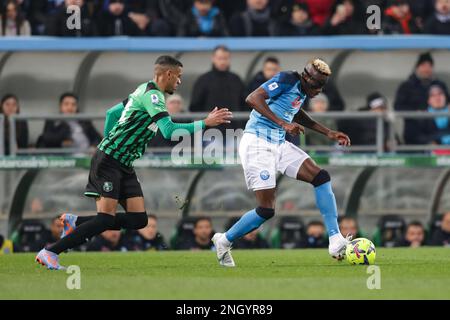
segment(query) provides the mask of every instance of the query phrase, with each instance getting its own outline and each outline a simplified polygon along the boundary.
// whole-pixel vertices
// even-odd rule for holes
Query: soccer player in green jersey
[[[165,105],[164,93],[173,94],[181,82],[183,64],[171,56],[162,56],[157,59],[154,68],[154,77],[152,81],[142,84],[122,103],[108,110],[105,125],[106,136],[100,143],[92,159],[88,182],[85,195],[96,199],[97,215],[92,217],[78,217],[74,215],[65,215],[63,237],[57,242],[41,250],[36,257],[36,261],[50,269],[63,269],[59,263],[59,253],[83,244],[86,240],[107,230],[134,229],[140,229],[145,227],[148,221],[141,187],[133,167],[133,162],[144,154],[146,146],[159,129],[166,139],[170,139],[179,128],[190,134],[208,127],[212,127],[231,122],[232,114],[227,108],[219,109],[215,107],[205,120],[182,124],[172,122]],[[124,208],[126,213],[116,213],[118,203]]]

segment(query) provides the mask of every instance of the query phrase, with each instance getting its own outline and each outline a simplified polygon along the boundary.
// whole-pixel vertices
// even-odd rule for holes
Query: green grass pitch
[[[232,270],[218,266],[214,252],[150,252],[128,253],[71,253],[62,255],[61,264],[66,265],[78,265],[81,269],[81,290],[68,290],[65,284],[69,275],[64,271],[49,271],[34,262],[34,254],[20,254],[0,256],[0,299],[267,299],[450,299],[450,248],[390,249],[380,248],[377,252],[376,265],[380,267],[381,275],[381,289],[369,290],[366,285],[368,277],[367,266],[352,266],[345,262],[337,262],[329,257],[326,250],[267,250],[245,251],[235,250],[233,255],[238,266]]]

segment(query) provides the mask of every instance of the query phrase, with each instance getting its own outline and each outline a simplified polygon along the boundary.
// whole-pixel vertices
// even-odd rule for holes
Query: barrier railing
[[[381,155],[385,152],[384,148],[385,136],[393,149],[389,152],[410,151],[418,151],[420,152],[438,150],[449,150],[450,146],[434,145],[398,145],[395,140],[395,135],[393,129],[394,125],[389,126],[389,132],[385,132],[384,120],[392,124],[397,120],[412,119],[426,119],[442,117],[450,117],[450,113],[406,112],[368,112],[337,112],[317,113],[311,114],[316,120],[327,119],[340,120],[347,119],[356,121],[363,119],[374,119],[376,122],[376,140],[374,145],[368,145],[352,146],[344,150],[335,146],[313,145],[300,145],[306,151],[316,151],[331,152],[338,151],[342,152],[347,151],[352,152],[369,152]],[[67,148],[17,149],[16,140],[16,120],[90,120],[103,120],[105,116],[103,115],[84,114],[70,115],[27,115],[21,114],[10,117],[9,135],[10,143],[10,155],[14,156],[22,154],[64,154],[85,153],[89,150],[82,150],[71,148]],[[208,113],[182,113],[172,117],[175,121],[180,120],[195,120],[207,118]],[[249,116],[249,112],[234,112],[234,121],[246,121]],[[158,148],[150,150],[153,152],[170,152],[172,148]],[[0,152],[3,144],[0,141]],[[2,124],[2,118],[0,118],[0,127]]]

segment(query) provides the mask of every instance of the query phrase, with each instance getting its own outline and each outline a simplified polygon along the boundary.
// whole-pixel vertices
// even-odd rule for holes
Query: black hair
[[[17,0],[9,0],[5,2],[1,9],[0,15],[2,18],[2,22],[1,20],[2,26],[2,32],[4,36],[6,33],[7,8],[9,4],[13,4],[14,5],[17,12],[17,15],[15,20],[16,26],[16,35],[20,36],[20,30],[25,20],[24,16],[21,11],[20,5],[19,5]]]
[[[163,56],[158,57],[156,61],[155,60],[155,65],[167,66],[174,67],[183,67],[183,64],[177,59],[171,56],[167,55],[163,55]]]
[[[15,94],[9,93],[3,96],[0,103],[0,114],[3,114],[3,105],[7,100],[12,98],[16,100],[17,104],[18,104],[19,101],[17,96]],[[19,105],[18,108],[17,113],[19,113],[20,107],[19,109]]]
[[[422,228],[424,231],[424,227],[423,225],[420,221],[414,220],[415,221],[410,221],[412,222],[408,223],[406,230],[407,229],[412,226],[414,226]]]
[[[59,104],[61,105],[64,100],[65,99],[69,97],[74,98],[77,102],[78,104],[78,96],[75,94],[71,92],[66,92],[62,94],[59,99]]]
[[[279,66],[280,62],[279,59],[273,56],[270,56],[266,58],[264,62],[264,64],[269,62],[271,63],[278,64]]]
[[[312,220],[314,221],[309,222],[307,226],[307,228],[311,226],[320,226],[324,227],[324,223],[320,221],[316,220]]]
[[[199,217],[195,220],[194,227],[194,228],[197,227],[198,223],[201,221],[208,221],[211,225],[212,223],[212,221],[210,217],[202,216],[200,217]]]
[[[230,52],[230,50],[227,46],[223,45],[219,45],[217,46],[213,49],[213,53],[215,53],[220,50],[222,51],[229,52]]]

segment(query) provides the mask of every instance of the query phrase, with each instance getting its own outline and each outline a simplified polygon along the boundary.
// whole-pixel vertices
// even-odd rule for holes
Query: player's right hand
[[[305,132],[305,128],[299,124],[294,122],[295,123],[284,123],[282,126],[283,129],[288,133],[295,136],[296,135],[304,134]]]
[[[230,109],[224,108],[220,109],[216,106],[204,121],[206,126],[209,127],[213,127],[217,126],[221,124],[226,124],[231,123],[231,119],[233,118],[232,112],[228,110]]]

